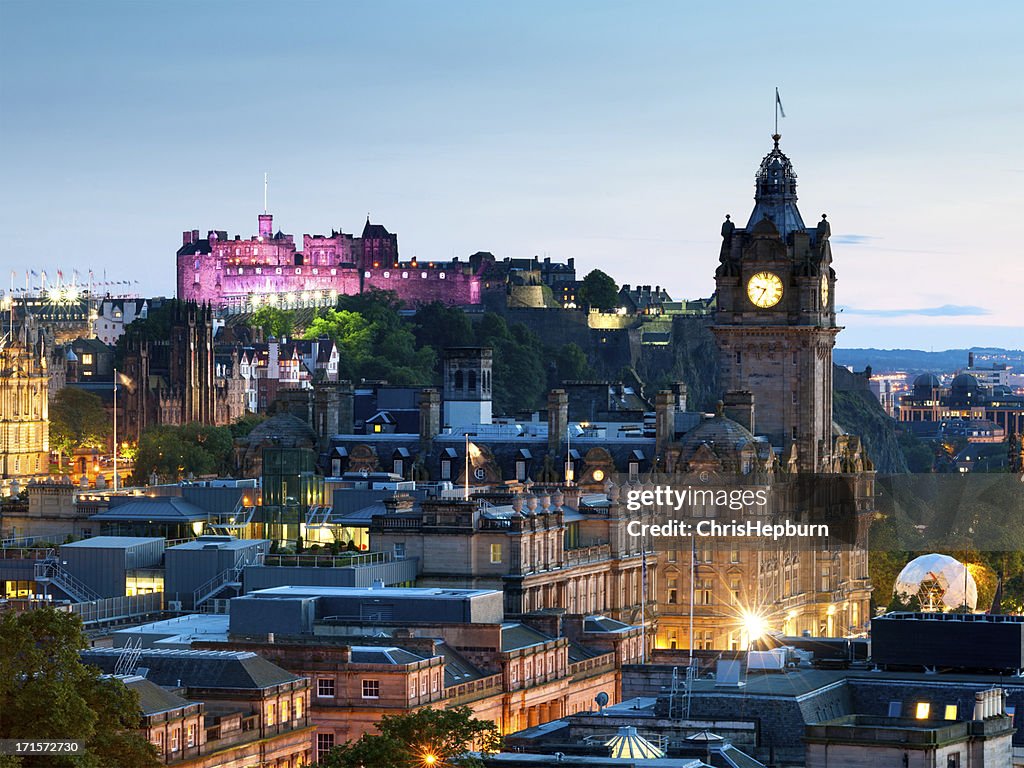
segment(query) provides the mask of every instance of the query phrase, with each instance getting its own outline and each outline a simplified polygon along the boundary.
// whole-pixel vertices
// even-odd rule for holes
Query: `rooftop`
[[[269,598],[340,597],[404,598],[402,599],[457,600],[478,596],[494,594],[496,590],[488,589],[468,589],[393,587],[348,587],[288,585],[253,591],[248,597]]]

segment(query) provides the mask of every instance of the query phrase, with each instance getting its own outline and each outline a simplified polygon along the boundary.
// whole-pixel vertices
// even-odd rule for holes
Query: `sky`
[[[503,257],[575,258],[579,273],[602,268],[620,283],[662,285],[677,299],[711,295],[724,214],[744,224],[753,206],[754,172],[771,145],[776,86],[785,110],[781,146],[795,164],[802,215],[810,226],[827,211],[831,226],[841,347],[944,349],[965,346],[1024,347],[1024,248],[1019,223],[1024,204],[1024,49],[1019,40],[1024,3],[928,3],[466,2],[59,2],[0,0],[0,262],[24,281],[25,270],[87,274],[128,281],[142,295],[174,294],[174,255],[185,229],[253,235],[263,204],[263,174],[270,174],[269,205],[277,227],[289,233],[360,232],[367,215],[398,234],[402,256],[436,261],[484,250]]]

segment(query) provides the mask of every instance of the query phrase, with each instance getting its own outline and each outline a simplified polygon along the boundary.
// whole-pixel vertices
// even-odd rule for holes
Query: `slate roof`
[[[427,658],[399,647],[370,646],[351,646],[351,662],[358,664],[379,664],[402,665],[417,663]]]
[[[184,708],[192,705],[193,703],[141,676],[135,675],[120,678],[124,684],[138,694],[141,712],[146,716],[159,714]]]
[[[179,683],[185,687],[224,689],[259,690],[298,681],[302,678],[287,671],[251,652],[161,649],[142,650],[137,666],[148,668],[147,679],[159,685],[175,686]],[[81,656],[84,663],[96,666],[110,675],[124,651],[119,648],[97,648],[84,651]]]
[[[550,637],[526,625],[518,623],[504,623],[501,629],[501,651],[506,652],[541,644],[550,640]]]
[[[113,505],[106,511],[93,515],[88,519],[98,521],[153,521],[183,523],[208,519],[208,511],[177,497],[132,497],[129,501]]]

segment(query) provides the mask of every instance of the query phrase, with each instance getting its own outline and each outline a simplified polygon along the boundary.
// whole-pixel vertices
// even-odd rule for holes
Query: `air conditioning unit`
[[[182,605],[182,601],[178,600],[168,601],[168,610],[171,611],[181,612],[183,610]]]

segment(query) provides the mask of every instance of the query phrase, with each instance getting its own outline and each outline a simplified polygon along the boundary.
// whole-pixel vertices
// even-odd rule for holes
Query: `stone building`
[[[504,296],[505,285],[503,275],[488,279],[494,268],[494,257],[421,263],[415,258],[401,261],[396,235],[367,220],[360,238],[333,230],[332,235],[304,235],[300,251],[293,236],[273,231],[273,216],[266,213],[259,215],[259,234],[245,239],[237,235],[231,239],[225,231],[210,230],[203,239],[198,230],[184,231],[182,245],[176,253],[178,299],[208,303],[218,310],[249,311],[263,303],[278,306],[333,306],[339,295],[351,295],[373,290],[394,291],[405,303],[416,304],[439,300],[448,304],[480,304],[487,291]]]
[[[233,358],[229,369],[225,364],[218,365],[214,347],[214,327],[211,307],[190,302],[175,302],[171,308],[169,339],[145,339],[139,334],[129,334],[126,346],[124,372],[131,382],[121,389],[119,406],[123,409],[122,434],[136,441],[148,427],[160,425],[179,425],[195,422],[211,425],[227,425],[246,414],[245,384],[240,372],[237,355]]]
[[[313,763],[313,727],[309,715],[310,695],[308,679],[287,671],[253,653],[142,649],[134,673],[116,677],[139,694],[143,734],[156,748],[162,763],[187,768],[231,768],[252,765],[293,768]],[[82,660],[108,674],[118,673],[125,649],[107,648],[83,652]]]
[[[0,333],[0,479],[6,492],[12,479],[46,475],[49,470],[49,433],[48,410],[49,388],[48,366],[50,357],[43,338],[33,320],[29,318]]]

